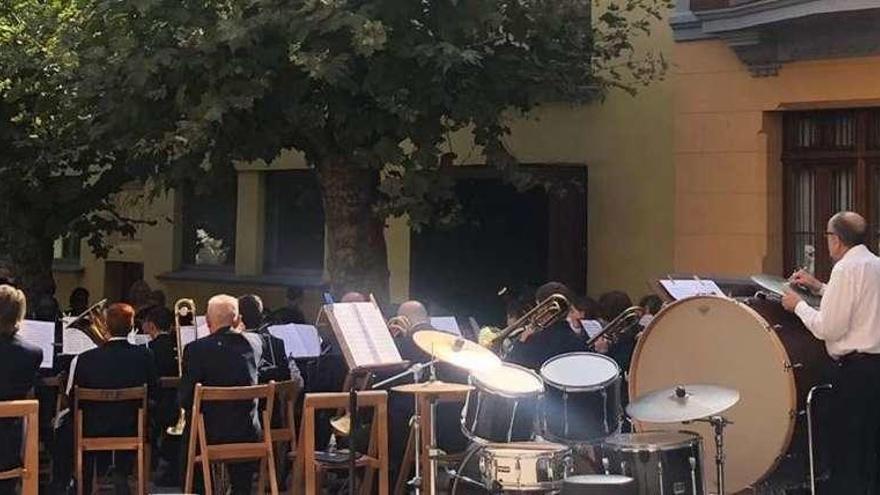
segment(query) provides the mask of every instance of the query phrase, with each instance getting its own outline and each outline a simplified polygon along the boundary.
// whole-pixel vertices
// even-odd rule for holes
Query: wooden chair
[[[300,438],[299,456],[301,460],[295,463],[296,471],[301,467],[304,472],[305,491],[306,495],[316,495],[321,493],[321,482],[325,471],[332,469],[347,469],[349,464],[331,465],[317,461],[315,454],[315,422],[316,412],[320,410],[345,409],[349,406],[349,393],[310,393],[305,396]],[[373,419],[370,431],[370,440],[366,454],[359,457],[356,462],[357,467],[367,469],[359,489],[362,495],[372,494],[373,477],[375,472],[379,471],[379,495],[388,495],[389,491],[387,391],[358,392],[358,408],[373,409]]]
[[[185,485],[185,493],[193,493],[195,463],[201,464],[206,493],[214,493],[210,466],[210,462],[247,461],[260,461],[257,493],[265,493],[266,474],[267,470],[271,495],[277,495],[278,491],[272,441],[271,420],[275,394],[275,382],[264,385],[233,387],[207,387],[196,383],[192,413],[192,424],[189,441]],[[202,411],[206,402],[250,401],[257,400],[265,401],[265,408],[262,412],[263,439],[257,442],[220,444],[207,444],[207,428]]]
[[[273,427],[271,431],[271,439],[275,449],[276,463],[280,464],[290,459],[295,466],[297,445],[296,425],[294,413],[296,403],[301,389],[292,379],[275,383],[275,406],[281,410],[281,424],[277,427]],[[288,475],[290,484],[292,490],[294,474],[293,468]],[[281,467],[276,465],[276,471]]]
[[[94,389],[74,387],[73,409],[76,453],[75,458],[75,473],[77,485],[77,494],[82,495],[85,477],[83,472],[84,456],[85,452],[116,451],[134,451],[137,457],[137,492],[142,495],[147,493],[149,485],[150,448],[148,436],[149,427],[147,401],[147,386],[119,389]],[[85,437],[83,430],[84,416],[82,408],[83,403],[136,402],[140,402],[137,411],[137,435],[130,437]]]
[[[22,418],[24,422],[24,435],[22,439],[22,467],[0,472],[0,480],[6,480],[20,478],[22,485],[21,495],[37,495],[39,482],[39,406],[37,400],[20,400],[14,401],[0,402],[0,418]]]

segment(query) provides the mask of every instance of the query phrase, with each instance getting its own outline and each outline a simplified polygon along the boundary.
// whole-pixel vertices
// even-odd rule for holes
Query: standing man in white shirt
[[[860,495],[877,492],[876,480],[880,442],[880,259],[866,248],[867,223],[863,217],[854,212],[841,212],[831,218],[825,233],[830,255],[835,262],[828,283],[823,284],[804,270],[796,272],[790,280],[822,295],[820,310],[812,309],[794,292],[786,292],[782,302],[785,309],[795,312],[815,337],[824,341],[829,354],[838,364],[833,382],[832,478],[832,489],[829,493]]]

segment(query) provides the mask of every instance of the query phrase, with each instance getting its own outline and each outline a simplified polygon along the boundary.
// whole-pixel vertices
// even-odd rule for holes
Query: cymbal
[[[474,387],[469,385],[454,383],[449,383],[436,380],[427,382],[401,385],[392,387],[392,390],[396,392],[419,394],[462,393],[472,390]]]
[[[471,371],[485,370],[501,366],[501,359],[488,349],[468,340],[449,333],[432,330],[422,330],[413,334],[413,341],[422,350],[440,361]]]
[[[740,398],[740,393],[734,389],[720,386],[703,384],[693,384],[691,385],[679,385],[675,387],[659,390],[643,395],[629,404],[627,412],[631,418],[640,421],[655,423],[674,423],[705,418],[722,413],[737,403]]]

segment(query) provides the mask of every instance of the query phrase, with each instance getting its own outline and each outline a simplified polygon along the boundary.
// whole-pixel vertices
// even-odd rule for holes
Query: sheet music
[[[210,332],[207,325],[206,316],[196,316],[196,323],[198,330],[198,338],[201,338],[210,334]]]
[[[51,322],[31,320],[24,320],[20,326],[17,335],[24,341],[41,349],[43,353],[43,359],[40,367],[46,369],[51,369],[53,366],[55,327],[55,323]]]
[[[356,367],[393,363],[402,361],[399,352],[379,310],[372,302],[357,302],[355,303],[339,303],[331,305],[331,310],[342,336],[340,344],[347,348],[353,361],[350,365]]]
[[[179,328],[180,334],[181,345],[185,348],[187,345],[195,340],[208,336],[210,333],[206,327],[183,326]]]
[[[285,351],[288,357],[297,358],[308,358],[320,356],[320,351],[321,341],[316,327],[312,325],[296,324],[286,324],[267,327],[270,334],[284,341]]]
[[[430,324],[434,329],[453,334],[458,336],[462,336],[462,334],[455,317],[449,316],[442,317],[430,317]]]
[[[681,279],[669,280],[668,279],[658,281],[673,299],[677,300],[700,295],[710,295],[725,296],[718,285],[712,280],[703,280],[699,279],[693,280]]]
[[[92,349],[97,348],[97,346],[85,333],[77,329],[67,327],[63,329],[62,336],[62,354],[71,355],[78,355]]]
[[[589,338],[593,338],[601,332],[603,328],[602,323],[598,320],[591,319],[589,320],[581,320],[581,324],[584,330],[587,334]]]

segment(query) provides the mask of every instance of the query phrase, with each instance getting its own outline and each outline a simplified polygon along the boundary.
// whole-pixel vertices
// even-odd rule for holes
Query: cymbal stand
[[[414,447],[414,477],[406,483],[413,487],[416,495],[420,495],[422,481],[420,456],[421,450],[421,413],[419,403],[418,396],[414,394],[414,404],[413,415],[411,419],[411,428],[414,430],[412,435]],[[424,368],[430,368],[431,381],[435,381],[434,365],[437,361],[436,358],[426,363],[418,363],[414,364],[402,372],[392,376],[384,380],[373,385],[372,388],[376,389],[397,381],[406,376],[412,374],[415,383],[419,383],[421,372]]]
[[[725,458],[723,449],[724,447],[724,427],[734,423],[722,416],[718,415],[696,420],[696,422],[705,422],[711,424],[714,430],[714,438],[716,449],[715,461],[716,469],[716,483],[717,495],[724,495],[725,483],[725,472],[724,468]]]

